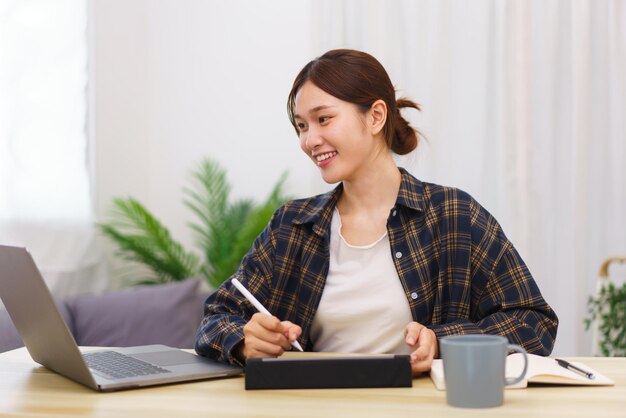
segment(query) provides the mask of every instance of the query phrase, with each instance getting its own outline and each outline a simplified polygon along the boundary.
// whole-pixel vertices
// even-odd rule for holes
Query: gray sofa
[[[203,306],[208,294],[198,292],[199,280],[187,280],[180,282],[162,285],[140,286],[98,295],[81,296],[57,302],[60,312],[78,344],[86,346],[106,346],[117,347],[150,344],[162,344],[182,348],[193,348],[196,333],[203,314]],[[0,353],[23,346],[22,341],[5,309],[0,307]]]

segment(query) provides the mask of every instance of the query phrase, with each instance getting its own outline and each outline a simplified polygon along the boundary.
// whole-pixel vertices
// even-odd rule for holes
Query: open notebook
[[[572,362],[572,364],[593,373],[595,377],[593,380],[565,368],[559,365],[554,358],[528,354],[529,363],[526,378],[514,385],[507,386],[506,388],[525,388],[530,383],[562,385],[580,385],[609,386],[614,385],[614,381],[582,363],[576,362]],[[524,360],[522,354],[516,353],[508,356],[506,366],[506,374],[507,378],[513,378],[522,373]],[[445,390],[445,386],[443,362],[441,359],[433,360],[430,376],[437,389],[441,390]]]

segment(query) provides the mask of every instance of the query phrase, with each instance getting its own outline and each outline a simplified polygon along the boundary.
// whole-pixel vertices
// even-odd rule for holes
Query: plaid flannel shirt
[[[506,336],[511,343],[519,344],[530,353],[550,355],[557,332],[558,320],[555,313],[543,298],[527,267],[494,218],[469,195],[458,189],[421,182],[401,168],[402,180],[396,203],[390,211],[387,228],[392,257],[410,307],[413,319],[433,330],[438,338],[455,334],[486,333]],[[244,340],[243,327],[257,310],[232,286],[231,279],[236,277],[276,317],[300,325],[303,331],[298,341],[307,350],[311,350],[310,327],[320,300],[329,268],[329,238],[332,213],[342,191],[341,183],[332,191],[315,197],[288,202],[276,211],[268,225],[255,241],[235,274],[207,299],[204,317],[197,335],[196,350],[199,354],[225,362],[243,364],[235,355],[237,346]]]

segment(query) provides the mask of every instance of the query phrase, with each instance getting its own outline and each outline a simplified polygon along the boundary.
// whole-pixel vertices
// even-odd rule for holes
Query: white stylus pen
[[[236,279],[232,279],[232,282],[234,285],[258,311],[265,314],[272,315],[244,286]],[[300,351],[304,351],[300,345],[297,340],[290,343],[292,346]]]

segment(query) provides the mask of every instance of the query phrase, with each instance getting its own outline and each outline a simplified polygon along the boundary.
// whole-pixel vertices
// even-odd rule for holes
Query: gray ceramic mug
[[[441,356],[443,360],[447,402],[452,406],[466,408],[486,408],[499,406],[503,404],[505,386],[517,383],[523,379],[526,374],[528,363],[528,358],[525,350],[517,345],[509,344],[507,339],[503,336],[480,334],[475,335],[460,335],[444,337],[440,341]],[[521,375],[514,379],[508,380],[505,376],[505,369],[506,357],[509,350],[520,352],[524,355],[524,367]]]

